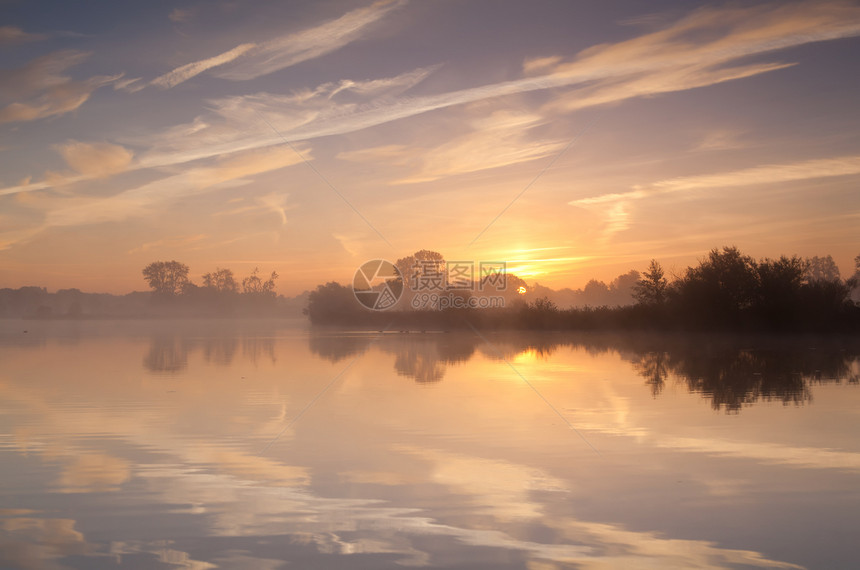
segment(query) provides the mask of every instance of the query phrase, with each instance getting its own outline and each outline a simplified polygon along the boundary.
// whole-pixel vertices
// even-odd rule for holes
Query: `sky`
[[[147,289],[140,270],[151,261],[176,259],[190,266],[192,281],[217,268],[231,268],[240,279],[258,268],[279,273],[278,292],[292,296],[326,281],[350,282],[357,267],[369,259],[398,259],[421,249],[439,250],[449,261],[506,261],[509,272],[554,288],[581,287],[591,278],[607,280],[656,259],[675,275],[716,247],[733,244],[754,257],[832,255],[847,278],[860,251],[860,2],[518,1],[480,0],[81,2],[0,1],[0,287],[38,286],[118,293]]]

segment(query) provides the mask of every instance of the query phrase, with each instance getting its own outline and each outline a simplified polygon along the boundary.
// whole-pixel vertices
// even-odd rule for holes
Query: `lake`
[[[479,569],[646,568],[857,568],[860,521],[860,342],[854,339],[575,335],[500,333],[311,330],[302,323],[203,321],[96,322],[0,321],[0,568],[281,568],[362,569],[415,567]]]

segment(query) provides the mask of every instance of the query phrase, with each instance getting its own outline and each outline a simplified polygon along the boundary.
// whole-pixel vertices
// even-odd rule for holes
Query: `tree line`
[[[233,316],[300,317],[306,302],[307,293],[289,298],[277,295],[275,289],[278,276],[276,271],[265,277],[256,267],[252,273],[240,279],[229,269],[218,268],[201,276],[200,285],[195,284],[190,277],[190,268],[186,264],[172,260],[152,262],[142,270],[144,281],[149,285],[150,291],[139,291],[121,295],[105,293],[89,293],[73,288],[49,292],[45,287],[27,286],[16,289],[0,288],[0,318],[71,319],[183,317],[229,317]]]
[[[276,281],[280,276],[273,270],[267,279],[260,275],[259,268],[255,268],[251,274],[238,281],[233,271],[227,268],[217,268],[212,272],[202,274],[202,285],[195,284],[189,277],[190,269],[188,265],[174,260],[153,262],[143,268],[142,273],[144,279],[151,289],[153,303],[167,307],[182,307],[194,313],[229,315],[237,312],[263,314],[276,309],[277,304]]]
[[[855,275],[843,281],[831,256],[804,259],[794,255],[756,260],[733,247],[712,250],[696,266],[688,268],[682,275],[669,283],[660,264],[653,259],[635,288],[634,295],[641,312],[657,324],[701,328],[735,329],[739,328],[780,330],[831,329],[850,328],[857,323],[859,309],[851,298],[852,290],[857,289],[860,272],[860,255],[855,258]]]
[[[333,282],[318,286],[310,295],[306,312],[312,323],[415,329],[484,327],[547,330],[647,329],[664,330],[783,331],[860,331],[860,307],[851,299],[852,291],[859,292],[860,256],[855,259],[855,274],[844,281],[832,257],[801,258],[797,256],[756,259],[742,253],[736,246],[712,250],[694,266],[670,280],[658,261],[652,260],[647,271],[637,277],[630,288],[632,304],[562,308],[548,296],[536,297],[522,296],[507,291],[505,308],[372,312],[355,303],[350,287]]]

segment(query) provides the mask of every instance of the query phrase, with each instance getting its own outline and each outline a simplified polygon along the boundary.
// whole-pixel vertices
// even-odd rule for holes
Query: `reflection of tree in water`
[[[444,376],[446,368],[454,364],[468,361],[474,353],[476,343],[461,337],[453,338],[446,334],[446,338],[428,338],[423,336],[418,338],[399,338],[390,343],[382,344],[382,350],[395,354],[395,369],[398,374],[411,378],[420,383],[429,383],[441,381]]]
[[[273,363],[277,361],[275,350],[275,342],[273,338],[265,337],[244,337],[242,340],[242,354],[244,359],[255,364],[263,358]]]
[[[441,381],[445,373],[446,364],[440,361],[433,352],[432,347],[427,345],[421,346],[412,345],[395,352],[395,361],[394,365],[396,372],[400,375],[412,378],[417,382],[426,383]]]
[[[235,356],[239,343],[237,337],[216,337],[208,338],[194,339],[195,344],[200,343],[203,348],[203,356],[206,362],[222,366],[227,366],[231,364]]]
[[[151,339],[149,351],[144,357],[143,362],[143,366],[150,371],[158,373],[175,373],[184,370],[187,366],[187,362],[188,346],[180,339],[175,337],[161,336],[156,336]]]
[[[245,337],[224,335],[203,337],[191,337],[156,335],[151,337],[149,349],[143,360],[143,366],[152,372],[161,373],[175,373],[185,370],[188,365],[188,354],[200,349],[205,362],[220,366],[230,366],[234,361],[241,343],[241,352],[243,359],[255,363],[264,356],[274,362],[276,362],[274,338],[250,336]]]
[[[463,335],[456,333],[447,334],[397,333],[336,333],[334,334],[312,334],[309,339],[309,347],[312,352],[332,362],[337,362],[346,358],[362,354],[373,344],[377,344],[380,350],[395,356],[394,368],[397,373],[423,383],[437,382],[443,379],[447,366],[466,361],[473,355],[476,345],[481,340],[469,335]]]
[[[358,355],[366,351],[369,346],[370,346],[378,336],[373,334],[353,333],[345,334],[316,334],[312,333],[309,338],[309,347],[311,352],[333,363],[336,363],[346,358]]]
[[[735,412],[760,400],[799,405],[812,401],[811,384],[857,382],[857,374],[851,370],[857,365],[858,352],[831,347],[816,349],[787,346],[754,350],[737,348],[729,345],[715,346],[714,345],[676,347],[666,352],[648,352],[634,359],[634,367],[650,386],[653,394],[658,395],[670,373],[692,392],[697,392],[710,399],[712,408]]]
[[[650,387],[653,398],[658,396],[662,391],[669,372],[668,363],[668,354],[661,351],[649,352],[634,360],[634,369],[642,376],[646,378],[646,382]]]
[[[522,352],[531,352],[540,358],[548,358],[560,347],[582,350],[595,357],[613,351],[632,363],[634,370],[645,379],[653,396],[658,396],[671,378],[709,399],[714,409],[737,412],[744,406],[763,400],[800,405],[812,400],[811,386],[820,383],[858,382],[860,366],[860,344],[856,341],[840,343],[818,340],[818,349],[810,349],[807,341],[765,337],[746,338],[742,341],[759,349],[739,348],[740,339],[729,337],[717,338],[701,336],[582,334],[544,334],[500,333],[487,335],[488,344],[480,337],[466,333],[424,334],[399,334],[352,333],[348,334],[311,335],[310,342],[311,351],[333,362],[362,353],[377,341],[380,350],[395,355],[394,366],[397,373],[423,383],[442,381],[447,366],[470,359],[478,349],[487,358],[511,360]]]

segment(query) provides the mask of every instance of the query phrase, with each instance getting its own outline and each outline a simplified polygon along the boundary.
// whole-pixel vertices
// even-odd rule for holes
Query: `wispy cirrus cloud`
[[[190,122],[135,141],[153,150],[141,153],[136,169],[175,164],[279,144],[348,133],[441,109],[488,99],[555,88],[571,88],[539,111],[548,117],[596,105],[619,102],[632,98],[691,89],[753,76],[782,69],[791,63],[750,63],[734,67],[730,63],[792,46],[860,35],[860,6],[843,2],[822,2],[812,6],[802,3],[699,9],[661,30],[613,44],[590,47],[568,62],[558,55],[527,61],[526,70],[540,75],[430,95],[408,97],[396,96],[425,78],[434,68],[421,68],[390,78],[325,83],[315,88],[285,95],[262,93],[209,100],[210,112]],[[343,38],[348,38],[401,3],[386,2],[355,10],[334,21]],[[42,189],[51,185],[39,182],[0,190],[0,194]],[[339,98],[344,91],[370,98],[360,103]],[[278,130],[278,137],[260,119],[261,115]],[[324,33],[322,24],[309,38]]]
[[[603,44],[584,50],[574,60],[558,64],[555,72],[575,76],[589,75],[602,69],[605,76],[629,74],[690,66],[701,68],[722,64],[752,55],[761,54],[809,43],[860,35],[860,8],[854,2],[830,1],[811,5],[804,2],[747,6],[700,8],[663,29],[614,44]]]
[[[860,156],[844,156],[839,157],[801,161],[791,163],[763,165],[722,173],[680,177],[658,181],[645,186],[639,186],[628,192],[607,194],[574,200],[569,204],[584,206],[598,204],[616,203],[642,199],[658,195],[706,189],[729,188],[762,184],[776,184],[803,180],[860,174]]]
[[[183,23],[188,21],[192,19],[195,15],[196,9],[191,7],[185,8],[175,7],[169,12],[168,17],[169,20],[174,23]]]
[[[342,152],[337,155],[338,159],[359,163],[380,163],[402,165],[413,169],[414,173],[393,183],[406,184],[432,181],[445,177],[512,165],[537,159],[556,153],[564,146],[565,142],[558,140],[536,140],[530,136],[530,130],[545,123],[539,115],[518,112],[498,111],[486,117],[469,121],[468,131],[438,146],[430,148],[415,148],[404,145],[388,145]]]
[[[256,47],[254,43],[245,43],[237,46],[228,51],[215,56],[183,65],[151,81],[150,85],[167,89],[171,88],[192,78],[208,70],[225,64],[235,60],[249,51]],[[143,88],[145,86],[136,86],[127,88],[130,90],[135,91]]]
[[[679,177],[657,181],[647,185],[634,187],[628,192],[609,193],[570,201],[568,205],[595,209],[602,213],[604,219],[601,239],[606,242],[614,235],[629,228],[631,224],[631,213],[635,202],[653,197],[676,194],[686,195],[692,192],[708,190],[727,190],[749,186],[762,185],[775,185],[793,182],[841,176],[860,175],[860,156],[845,156],[801,161],[791,163],[763,165],[721,173]]]
[[[842,2],[828,2],[812,7],[802,4],[700,9],[664,29],[621,42],[587,49],[571,62],[555,55],[526,62],[526,70],[540,74],[519,79],[425,96],[394,98],[386,91],[409,75],[383,80],[376,91],[385,95],[362,105],[338,101],[334,98],[341,89],[347,88],[357,93],[375,82],[367,81],[340,85],[324,84],[318,88],[286,96],[261,93],[211,101],[216,116],[198,120],[197,125],[205,123],[186,144],[204,148],[206,138],[217,138],[220,150],[230,137],[224,130],[226,124],[248,124],[248,118],[263,113],[286,139],[293,141],[347,133],[445,108],[503,96],[564,87],[576,87],[543,108],[542,113],[555,114],[645,96],[704,87],[784,69],[793,63],[753,63],[737,66],[727,65],[732,62],[802,44],[860,35],[860,7]],[[257,137],[256,143],[250,141],[246,129],[232,134],[236,144],[276,144],[278,140],[269,136]],[[427,71],[415,70],[419,77]]]
[[[254,79],[333,52],[363,37],[371,25],[377,22],[397,7],[405,4],[405,0],[382,0],[365,7],[353,10],[336,19],[328,21],[316,26],[259,43],[244,43],[220,54],[183,65],[151,81],[149,85],[167,89],[171,88],[213,68],[224,68],[215,73],[216,77],[237,81]],[[185,21],[186,12],[174,10],[171,14],[171,21]],[[129,86],[128,90],[135,91],[142,89],[145,85]]]
[[[397,8],[406,4],[406,0],[379,0],[369,6],[353,10],[338,18],[308,29],[280,37],[258,45],[241,64],[216,73],[220,77],[233,80],[249,80],[331,53],[363,37],[370,27]]]
[[[108,76],[95,76],[82,81],[74,80],[65,74],[66,70],[81,63],[89,57],[89,53],[76,50],[61,50],[35,59],[20,68],[0,71],[0,92],[5,100],[13,100],[0,109],[0,123],[25,122],[64,114],[75,110],[85,103],[96,89],[119,79],[122,75]]]
[[[41,224],[20,230],[0,233],[0,250],[29,239],[50,228],[80,226],[119,221],[156,212],[168,204],[180,199],[203,194],[214,190],[245,185],[249,183],[252,176],[305,162],[291,147],[284,146],[255,150],[220,160],[206,166],[192,168],[118,193],[108,197],[74,196],[31,201],[28,205],[45,213]],[[286,194],[270,193],[258,198],[259,208],[274,212],[282,225],[286,224],[286,212],[289,208]],[[310,150],[305,148],[300,150],[305,159],[312,158]]]
[[[143,243],[135,248],[130,249],[127,253],[130,254],[148,251],[153,249],[168,248],[172,249],[183,248],[199,244],[209,238],[210,236],[206,234],[194,234],[190,235],[181,235],[165,237],[161,239]]]
[[[14,26],[0,26],[0,46],[5,45],[11,45],[33,41],[38,41],[47,38],[46,34],[29,33],[18,27]]]
[[[505,111],[498,111],[487,117],[472,121],[472,130],[437,147],[421,153],[417,160],[420,164],[418,171],[413,175],[398,181],[400,183],[412,183],[433,181],[444,177],[512,165],[541,158],[558,153],[565,145],[564,140],[539,140],[529,137],[530,129],[545,123],[544,119],[538,115],[527,113],[516,113]]]

